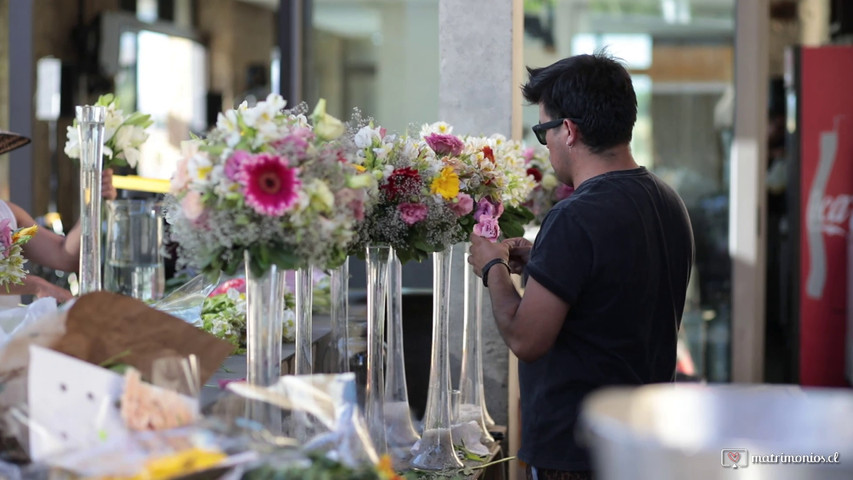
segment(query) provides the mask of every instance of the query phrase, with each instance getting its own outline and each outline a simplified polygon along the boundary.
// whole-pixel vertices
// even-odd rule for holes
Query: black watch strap
[[[484,287],[488,288],[488,274],[490,269],[494,266],[498,264],[504,265],[507,269],[507,271],[511,273],[512,271],[509,265],[506,261],[501,258],[496,258],[491,260],[485,264],[482,270],[482,280]]]

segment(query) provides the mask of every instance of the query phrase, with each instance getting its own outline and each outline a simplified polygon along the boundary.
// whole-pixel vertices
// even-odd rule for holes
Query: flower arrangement
[[[474,223],[472,229],[473,233],[496,242],[501,235],[506,238],[522,236],[524,225],[532,219],[532,215],[523,204],[534,185],[526,172],[520,143],[510,140],[498,134],[487,137],[478,137],[470,136],[465,138],[465,148],[460,158],[464,165],[460,175],[462,188],[470,197],[478,199],[471,216]]]
[[[532,183],[519,165],[523,165],[513,143],[500,136],[460,138],[452,134],[452,127],[443,121],[422,126],[419,137],[389,135],[384,128],[368,125],[362,128],[354,135],[354,142],[359,149],[357,163],[376,178],[378,186],[372,193],[375,200],[359,230],[359,237],[352,250],[359,254],[367,244],[387,244],[393,247],[402,262],[413,260],[421,261],[430,253],[444,250],[455,243],[466,240],[471,231],[496,240],[503,227],[513,233],[521,231],[527,214],[521,205]]]
[[[533,223],[540,226],[548,212],[556,203],[572,194],[574,190],[571,186],[561,183],[557,178],[549,159],[549,151],[543,147],[526,147],[523,152],[523,157],[525,161],[527,175],[535,181],[535,186],[530,192],[525,204],[534,215]]]
[[[129,166],[135,168],[139,159],[141,145],[149,138],[146,130],[153,122],[149,115],[136,112],[126,116],[119,107],[119,100],[112,94],[107,94],[99,97],[95,105],[106,107],[106,115],[104,129],[103,168],[110,168],[120,166]],[[77,129],[77,120],[67,128],[66,141],[64,151],[69,158],[79,159],[80,153],[79,137]]]
[[[325,113],[325,102],[321,100],[309,119],[302,113],[284,110],[286,101],[278,94],[272,94],[251,108],[244,103],[219,115],[216,127],[203,139],[196,139],[183,143],[184,154],[171,181],[171,191],[167,198],[167,220],[171,225],[171,236],[178,244],[178,262],[212,274],[221,271],[233,275],[243,262],[245,250],[250,252],[252,272],[261,275],[273,264],[287,270],[311,266],[330,268],[344,262],[357,222],[363,218],[365,193],[373,178],[362,174],[351,163],[355,150],[341,122]]]
[[[35,234],[38,227],[34,225],[30,227],[17,229],[13,231],[10,226],[11,220],[7,218],[0,221],[0,286],[5,286],[8,293],[10,284],[23,284],[23,279],[28,273],[24,268],[25,260],[22,253],[22,246],[28,242]]]
[[[242,276],[225,281],[218,286],[204,300],[201,313],[201,328],[219,338],[227,341],[233,345],[237,354],[245,353],[247,346],[246,330],[247,323],[246,280]],[[282,335],[283,341],[293,343],[295,339],[295,298],[292,293],[295,287],[295,275],[288,274],[286,278],[287,286],[287,292],[285,298],[286,307],[283,318]],[[330,290],[329,277],[319,270],[314,270],[313,283],[314,311],[327,307],[330,302]]]

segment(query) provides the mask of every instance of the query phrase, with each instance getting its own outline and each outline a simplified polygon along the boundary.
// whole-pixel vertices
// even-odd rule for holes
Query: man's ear
[[[567,135],[566,143],[567,147],[573,147],[580,139],[580,132],[577,124],[572,120],[568,118],[564,120],[568,134]]]

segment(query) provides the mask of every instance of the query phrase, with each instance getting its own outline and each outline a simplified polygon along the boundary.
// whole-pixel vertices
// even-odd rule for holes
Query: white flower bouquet
[[[153,122],[149,115],[136,112],[126,116],[119,106],[119,101],[113,94],[101,95],[95,105],[106,107],[106,115],[104,129],[103,168],[111,168],[119,166],[129,166],[135,168],[140,156],[140,148],[149,136],[146,130]],[[67,138],[64,151],[69,158],[79,159],[80,153],[79,137],[76,118],[74,123],[67,128]]]

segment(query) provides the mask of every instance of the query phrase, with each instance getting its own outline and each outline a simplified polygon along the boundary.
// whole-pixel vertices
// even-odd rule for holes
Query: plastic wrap
[[[205,300],[212,291],[217,287],[219,280],[211,281],[204,275],[198,275],[176,289],[162,299],[152,304],[153,307],[161,311],[182,319],[187,322],[199,327],[201,326],[201,314],[203,305]]]
[[[286,418],[285,435],[274,435],[259,425],[254,425],[256,436],[271,445],[292,446],[299,444],[304,455],[319,454],[353,468],[366,464],[375,465],[379,460],[357,405],[356,396],[355,375],[350,373],[331,375],[284,376],[274,385],[267,387],[253,386],[246,383],[231,383],[227,386],[229,391],[250,402],[262,402],[279,407]],[[281,454],[271,454],[269,459],[277,458]]]

